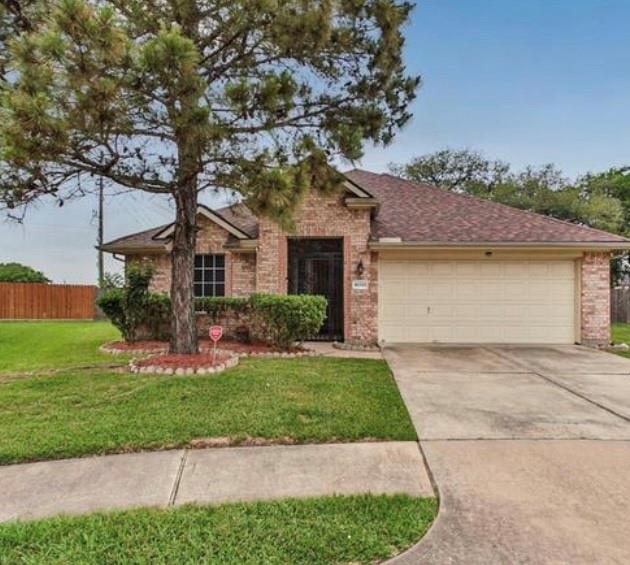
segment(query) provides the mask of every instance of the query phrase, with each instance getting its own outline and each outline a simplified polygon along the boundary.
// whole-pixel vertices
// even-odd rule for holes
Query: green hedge
[[[249,311],[251,307],[251,303],[249,298],[233,297],[208,297],[204,298],[195,298],[195,310],[201,312],[206,312],[211,318],[215,319],[224,314],[230,311],[235,312],[245,312]]]
[[[248,326],[250,335],[264,340],[277,347],[287,347],[316,335],[325,320],[327,303],[325,297],[308,295],[285,295],[255,294],[248,298],[230,297],[219,297],[199,298],[195,300],[195,309],[199,312],[206,312],[213,322],[218,323],[222,316],[237,313],[243,315],[243,323]],[[125,287],[108,289],[98,298],[98,304],[110,320],[121,332],[126,341],[135,341],[139,339],[165,339],[170,329],[171,302],[168,295],[148,292],[148,288],[152,272],[148,267],[132,266],[127,270]]]
[[[153,272],[151,268],[146,266],[131,265],[127,267],[124,287],[112,288],[102,293],[97,300],[98,305],[110,320],[119,330],[126,341],[132,342],[141,339],[164,339],[168,337],[170,322],[171,303],[168,295],[149,292],[148,288]]]
[[[325,319],[327,302],[323,296],[305,295],[283,295],[255,294],[250,297],[253,315],[259,329],[272,344],[282,347],[287,347],[298,341],[302,341],[317,334]]]
[[[221,316],[231,312],[243,314],[249,325],[250,335],[264,340],[278,347],[290,347],[294,342],[302,341],[317,334],[325,319],[327,303],[325,297],[308,295],[287,295],[255,294],[247,298],[225,297],[213,297],[196,299],[196,309],[207,313],[213,321],[219,321]]]

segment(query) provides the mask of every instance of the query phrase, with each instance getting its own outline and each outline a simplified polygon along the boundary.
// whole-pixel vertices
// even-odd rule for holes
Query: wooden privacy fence
[[[0,282],[0,319],[95,319],[95,310],[96,286],[32,283],[6,283]]]
[[[611,289],[611,320],[614,322],[630,323],[630,287],[620,287]]]

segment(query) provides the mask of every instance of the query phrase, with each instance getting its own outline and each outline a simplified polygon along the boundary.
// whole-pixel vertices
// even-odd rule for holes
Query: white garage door
[[[499,343],[548,343],[565,344],[575,342],[575,264],[571,261],[395,261],[380,260],[379,265],[379,339],[389,342]]]

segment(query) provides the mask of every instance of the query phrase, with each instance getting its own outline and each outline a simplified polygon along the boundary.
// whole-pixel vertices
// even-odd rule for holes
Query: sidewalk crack
[[[172,488],[171,492],[169,497],[168,506],[173,506],[176,500],[178,493],[180,484],[187,458],[188,450],[184,449]]]

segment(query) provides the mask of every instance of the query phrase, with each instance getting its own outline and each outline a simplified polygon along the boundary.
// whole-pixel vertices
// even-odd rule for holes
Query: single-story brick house
[[[325,196],[313,190],[295,213],[296,231],[288,234],[268,218],[256,218],[242,203],[216,210],[200,206],[194,288],[197,296],[245,296],[254,292],[323,294],[329,299],[329,312],[321,337],[359,343],[392,342],[604,344],[609,341],[609,265],[612,254],[630,248],[630,240],[612,234],[383,174],[355,170],[345,173],[344,195]],[[120,238],[103,245],[103,250],[123,256],[129,261],[150,261],[155,269],[152,290],[168,292],[170,285],[169,238],[173,225],[166,225]]]

